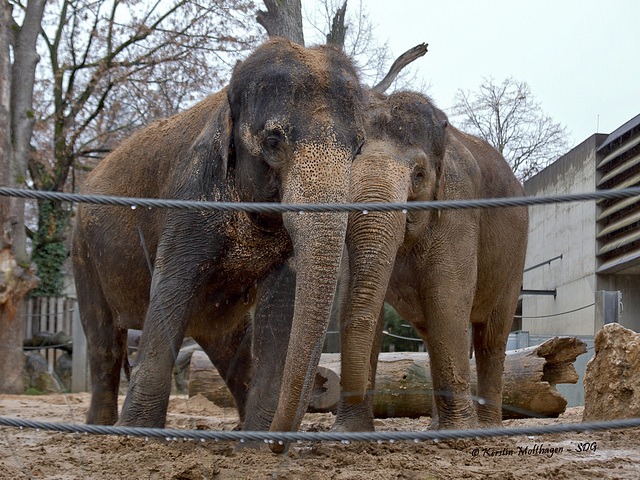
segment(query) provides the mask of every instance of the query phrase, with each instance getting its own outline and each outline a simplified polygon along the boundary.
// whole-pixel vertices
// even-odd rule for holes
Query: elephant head
[[[345,203],[347,199],[351,162],[364,140],[363,99],[356,73],[347,58],[335,48],[325,46],[307,49],[284,40],[274,40],[262,47],[247,60],[235,68],[228,90],[234,164],[236,187],[240,201],[280,201],[284,203]],[[313,378],[325,335],[336,285],[347,220],[347,213],[295,213],[281,215],[255,215],[251,218],[258,225],[273,225],[274,221],[283,223],[293,243],[296,267],[295,309],[279,404],[272,426],[273,431],[297,429],[299,422],[297,412],[305,411],[310,391],[305,387]]]
[[[469,323],[474,324],[474,347],[477,353],[479,378],[479,392],[499,405],[485,415],[492,423],[500,413],[501,361],[520,288],[526,245],[527,219],[526,207],[501,211],[460,210],[438,213],[431,211],[358,212],[350,214],[346,240],[349,262],[348,285],[342,303],[342,407],[350,416],[361,405],[371,384],[378,351],[372,351],[381,336],[379,318],[386,298],[406,320],[411,321],[427,345],[431,359],[434,388],[436,395],[440,426],[461,428],[475,424],[475,410],[470,399],[469,380]],[[350,201],[357,203],[379,203],[466,199],[523,195],[522,188],[502,156],[484,141],[461,132],[449,125],[446,116],[425,97],[416,93],[401,92],[389,96],[371,95],[367,116],[367,141],[352,166]]]

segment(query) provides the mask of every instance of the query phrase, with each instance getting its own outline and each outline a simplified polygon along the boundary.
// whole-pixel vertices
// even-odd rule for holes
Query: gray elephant
[[[403,318],[411,322],[426,344],[430,356],[436,411],[433,427],[450,429],[494,425],[501,423],[502,378],[506,344],[521,286],[528,231],[528,214],[525,206],[499,209],[350,213],[346,239],[348,254],[348,283],[344,289],[341,320],[342,396],[334,429],[347,431],[374,430],[370,395],[381,341],[383,301],[390,303]],[[367,140],[352,167],[350,200],[354,202],[395,202],[469,199],[523,196],[523,190],[504,158],[483,140],[459,131],[449,124],[444,113],[435,108],[427,98],[416,93],[397,93],[385,97],[372,94],[367,116]],[[470,390],[470,327],[472,349],[475,353],[478,376],[477,395],[475,405]]]
[[[86,419],[89,423],[163,427],[171,386],[171,371],[177,351],[185,335],[192,337],[201,345],[230,387],[247,429],[266,429],[274,413],[246,402],[260,402],[265,395],[251,394],[247,379],[264,377],[251,371],[251,354],[260,359],[286,346],[290,325],[284,321],[281,337],[273,340],[268,326],[257,324],[252,345],[246,314],[258,298],[267,303],[255,305],[258,319],[293,318],[290,345],[267,374],[283,374],[280,401],[266,401],[265,405],[278,404],[282,414],[296,410],[309,364],[318,363],[317,346],[322,344],[334,295],[347,221],[346,213],[255,213],[110,207],[84,204],[79,206],[72,245],[72,256],[82,322],[87,338],[91,371],[92,403]],[[342,53],[331,47],[304,48],[282,39],[267,42],[235,68],[228,88],[209,97],[187,111],[147,127],[122,144],[94,169],[83,190],[87,194],[234,202],[345,203],[352,160],[364,140],[362,93],[352,65]],[[126,348],[126,333],[129,328],[143,329],[129,389],[119,421],[117,407],[119,376]],[[296,300],[278,305],[270,292],[274,285],[285,285]],[[297,268],[294,272],[286,260],[293,254]],[[279,395],[272,387],[267,395]]]

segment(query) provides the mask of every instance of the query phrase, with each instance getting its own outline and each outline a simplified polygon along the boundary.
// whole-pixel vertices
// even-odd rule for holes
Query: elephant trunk
[[[346,301],[342,306],[341,357],[343,366],[341,383],[345,401],[351,405],[362,402],[371,383],[370,360],[376,332],[376,327],[394,267],[397,253],[404,240],[406,220],[406,214],[400,211],[387,212],[350,213],[346,241],[349,257],[350,280]],[[372,203],[401,202],[407,200],[406,172],[391,169],[383,159],[364,155],[353,164],[352,182],[350,196],[355,203]]]
[[[336,288],[348,217],[346,213],[304,213],[287,213],[283,215],[284,224],[293,241],[296,266],[296,298],[294,315],[277,410],[271,426],[272,431],[297,431],[307,407],[328,324]],[[288,171],[284,203],[345,203],[347,199],[351,152],[339,151],[332,156],[334,168],[319,172],[315,166],[312,174],[304,167],[305,159],[300,162],[302,175],[294,175]],[[283,450],[283,446],[273,445],[274,451]],[[308,162],[314,161],[310,154]]]

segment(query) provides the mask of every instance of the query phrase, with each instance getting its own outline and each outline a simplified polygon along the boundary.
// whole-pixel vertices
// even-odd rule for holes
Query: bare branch
[[[345,17],[347,5],[347,0],[345,0],[343,6],[337,10],[332,22],[331,31],[326,36],[326,43],[333,45],[342,50],[344,48],[345,36],[348,28],[345,25]]]
[[[389,71],[382,81],[372,88],[371,90],[376,93],[384,93],[391,85],[402,69],[415,60],[425,55],[427,52],[428,43],[422,43],[412,48],[401,55],[400,55],[392,65]]]

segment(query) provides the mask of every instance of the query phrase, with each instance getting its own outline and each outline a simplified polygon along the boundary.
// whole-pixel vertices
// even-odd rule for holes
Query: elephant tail
[[[129,360],[128,349],[127,338],[125,335],[124,339],[122,351],[122,357],[123,355],[122,363],[127,380],[128,381],[132,380],[131,379],[131,365]]]

